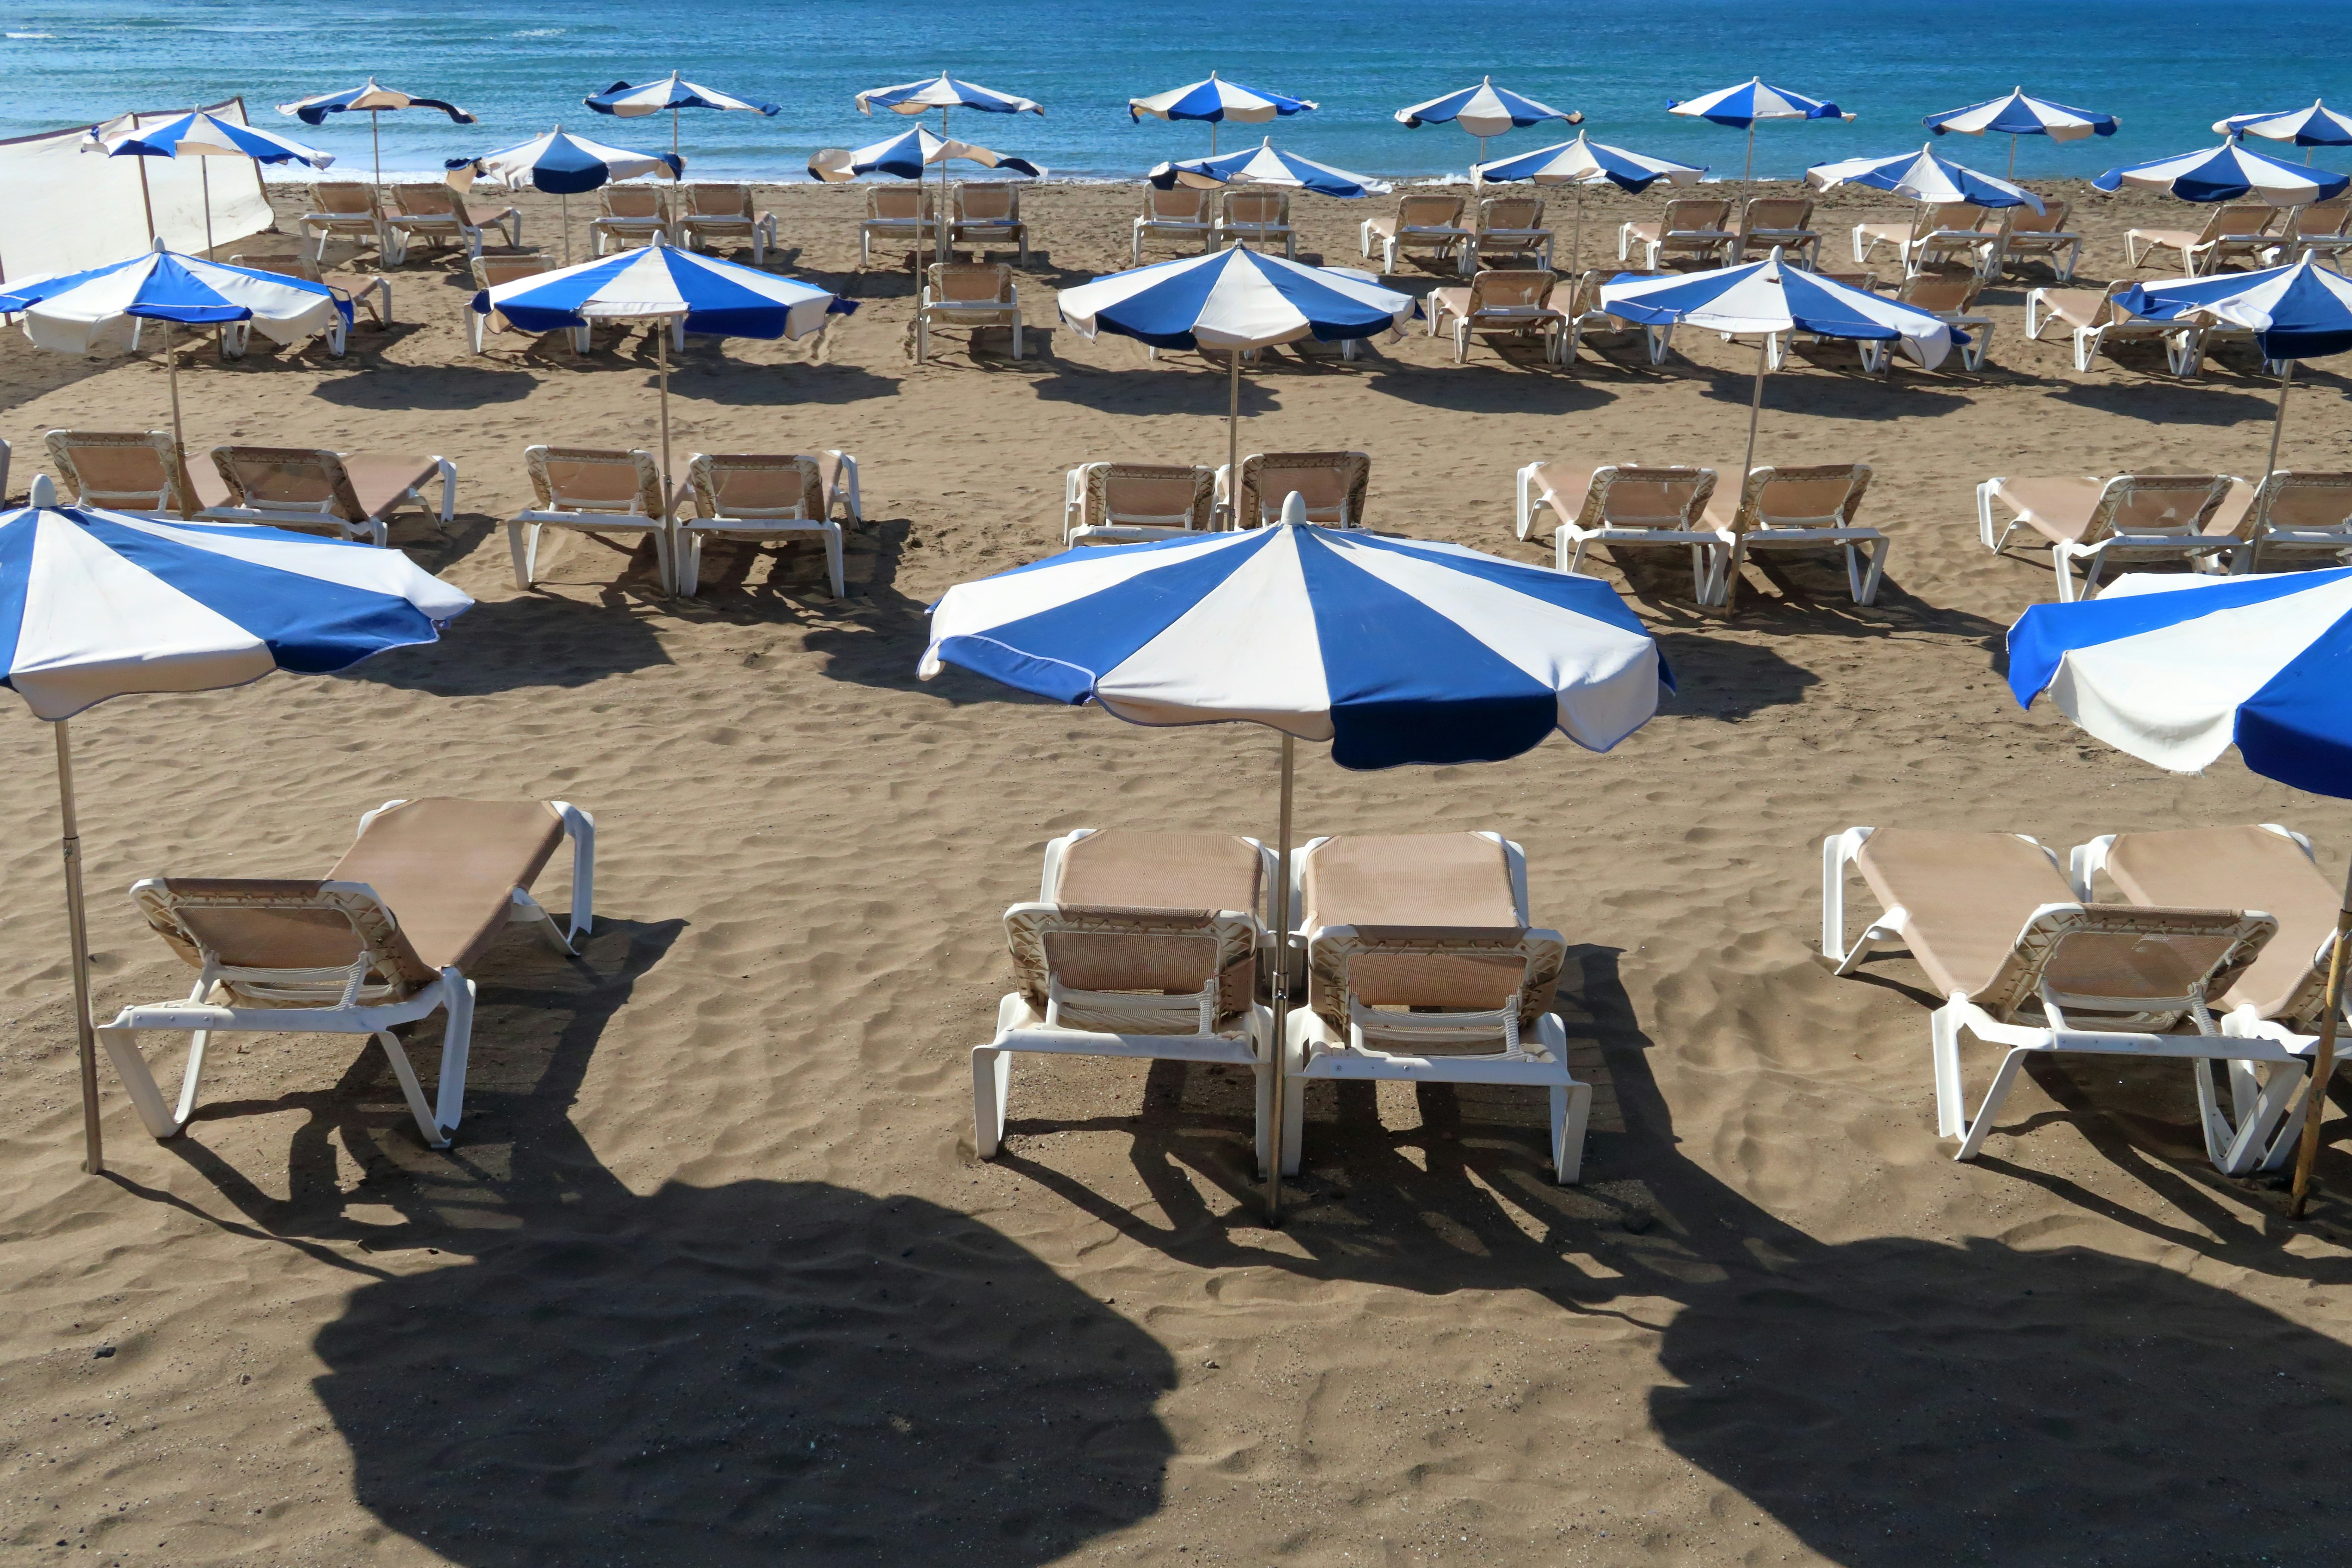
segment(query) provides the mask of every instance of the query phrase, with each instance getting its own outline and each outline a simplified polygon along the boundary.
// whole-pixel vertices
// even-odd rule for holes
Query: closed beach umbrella
[[[688,108],[751,112],[772,118],[781,112],[779,104],[751,100],[685,80],[675,70],[666,79],[635,86],[624,80],[583,100],[594,112],[626,118],[645,117],[667,110],[672,115],[673,156],[678,153],[678,110]]]
[[[1228,351],[1229,360],[1229,472],[1237,487],[1239,373],[1242,352],[1311,338],[1322,342],[1342,342],[1401,329],[1414,309],[1412,298],[1357,277],[1248,250],[1237,242],[1223,252],[1163,262],[1111,275],[1059,293],[1057,303],[1061,319],[1090,342],[1105,330],[1157,347]]]
[[[477,158],[447,160],[447,169],[466,179],[494,178],[511,188],[529,187],[561,197],[566,266],[571,260],[567,196],[597,189],[607,184],[664,171],[675,178],[682,172],[683,159],[677,154],[646,154],[601,144],[567,132],[558,124],[551,132],[526,142]]]
[[[1825,191],[1848,183],[1889,192],[1928,205],[1969,204],[1990,209],[2027,205],[2039,215],[2045,207],[2040,197],[2008,181],[1982,174],[1939,158],[1929,144],[1916,153],[1881,158],[1863,158],[1814,166],[1807,171],[1807,181]]]
[[[919,126],[911,131],[856,150],[824,149],[812,156],[806,168],[813,178],[828,183],[842,183],[867,174],[882,174],[906,179],[921,179],[927,167],[950,161],[964,161],[1028,177],[1043,178],[1047,170],[1026,160],[960,141],[948,141],[933,135],[927,128]]]
[[[1759,348],[1742,479],[1751,470],[1771,334],[1804,331],[1822,336],[1900,344],[1926,368],[1934,369],[1963,339],[1955,328],[1923,310],[1834,282],[1786,262],[1778,247],[1765,261],[1657,279],[1623,276],[1601,289],[1601,309],[1623,319],[1649,324],[1688,324],[1722,332],[1767,334]]]
[[[662,483],[666,510],[674,491],[667,401],[669,374],[668,346],[671,331],[769,340],[800,338],[823,328],[829,314],[853,312],[856,304],[804,282],[669,246],[656,234],[653,245],[550,273],[522,278],[475,294],[471,307],[478,314],[497,310],[524,331],[543,332],[607,321],[656,321]]]
[[[2174,284],[2136,285],[2116,299],[2119,308],[2158,321],[2195,317],[2252,331],[2264,360],[2281,365],[2281,385],[2264,476],[2275,470],[2288,392],[2296,362],[2352,351],[2352,282],[2307,254],[2294,265],[2264,271],[2192,279]]]
[[[1591,143],[1581,131],[1574,140],[1477,167],[1473,175],[1482,182],[1529,182],[1538,184],[1570,184],[1576,187],[1576,207],[1571,247],[1571,274],[1580,271],[1580,226],[1584,187],[1604,182],[1630,194],[1640,194],[1660,180],[1676,185],[1696,184],[1705,174],[1706,169],[1647,156],[1606,144]]]
[[[2095,189],[2111,194],[2125,186],[2163,192],[2184,201],[2206,204],[2251,199],[2280,205],[2296,205],[2331,199],[2352,184],[2347,176],[2294,165],[2260,154],[2232,141],[2218,147],[2105,171],[2092,182]]]
[[[326,331],[339,314],[348,328],[352,310],[323,284],[229,266],[168,249],[158,240],[151,250],[125,260],[11,286],[0,283],[0,314],[23,314],[26,335],[37,345],[58,352],[86,354],[103,342],[127,339],[140,320],[163,322],[173,440],[184,451],[171,327],[174,324],[216,325],[247,321],[281,345]]]
[[[1855,117],[1833,103],[1762,83],[1760,78],[1689,100],[1669,102],[1669,112],[1744,130],[1748,132],[1743,185],[1752,178],[1754,128],[1761,121],[1793,121],[1834,119],[1851,122]]]
[[[1218,124],[1229,121],[1244,123],[1262,123],[1318,109],[1316,102],[1222,80],[1213,70],[1208,79],[1151,96],[1129,100],[1131,123],[1147,115],[1164,120],[1206,121],[1211,127],[1211,153],[1215,153]]]
[[[2216,121],[2210,129],[2238,141],[2249,135],[2289,142],[2305,148],[2307,165],[2314,147],[2352,145],[2352,118],[2326,108],[2321,100],[2307,108],[2284,111],[2239,114]]]
[[[1162,163],[1145,176],[1153,185],[1165,190],[1179,184],[1198,188],[1211,188],[1228,184],[1255,184],[1306,190],[1347,200],[1391,191],[1391,184],[1339,169],[1275,148],[1269,137],[1258,146],[1209,158]]]
[[[953,79],[943,70],[938,77],[861,92],[856,97],[859,112],[870,115],[877,108],[904,115],[921,115],[936,108],[941,115],[940,138],[946,140],[950,110],[963,109],[990,113],[1044,113],[1043,107],[1032,100]],[[943,221],[938,224],[938,254],[943,261],[950,253],[950,225]],[[939,210],[943,216],[949,210],[946,169],[942,161]]]
[[[1936,136],[1952,132],[1973,135],[2005,134],[2010,137],[2009,173],[2013,176],[2017,138],[2023,135],[2042,135],[2058,142],[2115,134],[2118,124],[2116,117],[2073,108],[2025,94],[2020,86],[2009,95],[1957,110],[1925,116],[1922,121]]]
[[[381,184],[380,114],[415,108],[439,110],[457,124],[477,124],[477,117],[448,101],[415,95],[379,86],[372,76],[362,87],[320,94],[277,106],[280,113],[294,116],[313,128],[323,123],[329,114],[362,111],[370,115],[375,181]]]
[[[103,152],[108,155],[171,158],[236,157],[261,163],[302,163],[321,171],[335,162],[334,156],[260,129],[221,119],[198,110],[154,124],[107,132],[95,127],[81,142],[82,152]],[[208,257],[214,248],[209,195],[209,163],[200,163]]]
[[[259,527],[194,527],[58,504],[47,475],[35,479],[30,506],[0,514],[0,682],[15,689],[36,717],[54,723],[86,1148],[85,1171],[102,1171],[80,854],[67,721],[97,703],[126,694],[205,690],[245,685],[276,669],[330,674],[388,648],[435,641],[441,626],[473,604],[466,595],[417,568],[403,552]]]
[[[1558,110],[1524,96],[1495,86],[1487,76],[1475,87],[1462,89],[1394,111],[1394,120],[1411,129],[1432,123],[1453,122],[1479,140],[1478,164],[1486,162],[1486,141],[1508,131],[1555,120],[1572,124],[1582,122],[1581,112]]]
[[[2080,728],[2132,755],[2175,773],[2201,773],[2234,743],[2245,766],[2259,774],[2317,795],[2352,799],[2352,703],[2346,700],[2345,649],[2352,645],[2352,569],[2331,569],[2213,581],[2193,577],[2126,574],[2093,601],[2030,608],[2008,634],[2009,682],[2022,706],[2044,691]],[[2346,934],[2352,927],[2352,886],[2347,888],[2336,935],[2290,1209],[2298,1217],[2306,1200],[2343,1005]]]
[[[1295,742],[1330,742],[1334,762],[1351,770],[1501,761],[1530,751],[1556,729],[1590,751],[1606,752],[1649,720],[1669,676],[1654,640],[1610,585],[1463,548],[1307,526],[1288,501],[1279,526],[1144,544],[1082,549],[950,589],[932,609],[930,640],[918,671],[927,680],[950,664],[1066,704],[1091,703],[1142,726],[1255,721],[1282,733],[1278,865],[1289,863]],[[1273,965],[1278,1051],[1288,1005],[1286,965]],[[1276,878],[1276,930],[1290,927],[1287,876]],[[1279,1215],[1281,1159],[1269,1161],[1268,1213]],[[1277,1072],[1273,1126],[1283,1126],[1282,1075]]]

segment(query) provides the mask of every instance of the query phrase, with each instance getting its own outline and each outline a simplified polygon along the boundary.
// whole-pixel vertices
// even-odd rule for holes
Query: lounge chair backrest
[[[753,218],[752,195],[749,185],[733,183],[699,183],[684,186],[688,211],[692,216],[709,218],[740,218],[748,221]]]
[[[320,213],[361,217],[374,217],[380,214],[379,193],[375,186],[356,182],[320,182],[314,187],[313,197]]]
[[[532,446],[525,448],[526,467],[535,492],[537,510],[625,513],[659,518],[664,512],[663,487],[658,464],[649,451]]]
[[[247,269],[316,282],[323,281],[322,274],[315,262],[308,256],[298,255],[273,255],[251,258],[236,254],[228,258],[228,264]]]
[[[1203,1034],[1253,1005],[1256,982],[1256,955],[1264,929],[1250,911],[1185,910],[1035,902],[1013,905],[1005,914],[1007,942],[1021,994],[1055,1026],[1149,1034]]]
[[[88,506],[131,511],[170,510],[185,514],[192,493],[168,431],[122,432],[54,429],[46,433],[45,445],[49,462],[74,499]]]
[[[1010,309],[1013,303],[1013,270],[1008,263],[930,263],[928,268],[929,289],[933,300],[974,304],[1002,304]]]
[[[1869,465],[1857,463],[1801,466],[1759,466],[1749,472],[1732,527],[1735,533],[1776,528],[1830,528],[1853,526],[1853,516],[1869,486],[1874,472]]]
[[[394,1000],[438,977],[416,954],[394,916],[365,883],[294,879],[145,879],[132,887],[131,895],[151,926],[182,959],[227,986],[236,1003],[246,1005],[320,1005]]]
[[[1971,273],[1958,277],[1926,274],[1906,280],[1898,297],[1902,302],[1931,313],[1949,314],[1965,312],[1973,306],[1982,285],[1981,279]]]
[[[314,511],[356,524],[366,518],[341,457],[331,450],[225,444],[211,450],[212,459],[235,505],[279,511]]]
[[[1876,292],[1878,280],[1874,271],[1818,271],[1815,276],[1868,293]]]
[[[1164,190],[1146,184],[1144,217],[1157,222],[1198,223],[1206,221],[1212,193],[1207,190],[1178,184]]]
[[[2291,211],[2280,235],[2286,240],[2342,237],[2347,225],[2352,223],[2352,201],[2338,200],[2307,205]]]
[[[2126,832],[2109,840],[2104,868],[2116,888],[2135,904],[2228,908],[2239,904],[2255,904],[2279,921],[2279,931],[2259,959],[2221,998],[2223,1007],[2252,1006],[2259,1016],[2305,1026],[2325,1008],[2326,978],[2340,901],[2336,887],[2317,871],[2307,847],[2276,826],[2240,826]]]
[[[657,186],[637,184],[611,184],[601,188],[600,202],[604,216],[617,218],[645,221],[662,221],[666,219],[664,190]]]
[[[1664,235],[1721,232],[1731,205],[1726,199],[1685,197],[1671,199],[1666,203],[1661,218],[1660,232]]]
[[[1523,233],[1540,229],[1546,205],[1540,198],[1515,195],[1485,197],[1479,204],[1477,227],[1480,234]]]
[[[2028,917],[2010,953],[1974,1000],[1997,1018],[2005,1018],[2035,997],[2056,1008],[2134,1019],[2176,1017],[2222,994],[2252,963],[2278,927],[2266,912],[2065,903],[2042,905]]]
[[[1790,196],[1756,196],[1748,200],[1743,216],[1743,228],[1749,232],[1760,230],[1801,231],[1808,227],[1815,205],[1811,198]]]
[[[1558,279],[1554,273],[1540,269],[1494,269],[1479,272],[1471,281],[1469,309],[1474,316],[1480,312],[1531,313],[1544,310]]]
[[[869,186],[866,195],[868,218],[872,220],[909,222],[932,219],[936,214],[936,191],[928,185]]]
[[[2192,537],[2200,534],[2229,494],[2231,482],[2228,475],[2121,475],[2107,480],[2079,542],[2089,545],[2116,535]]]
[[[2227,237],[2254,235],[2263,232],[2277,210],[2266,204],[2231,203],[2216,206],[2196,241],[2201,246]]]
[[[1223,220],[1228,224],[1258,226],[1279,226],[1288,223],[1289,201],[1287,194],[1280,191],[1249,190],[1228,187],[1222,194]]]
[[[1252,527],[1278,521],[1286,496],[1295,492],[1301,496],[1309,521],[1324,526],[1362,527],[1370,458],[1361,452],[1299,452],[1250,455],[1243,459],[1239,512],[1240,526]]]
[[[1020,191],[1018,186],[1009,183],[960,183],[953,187],[954,209],[957,219],[963,222],[1011,222],[1019,219]]]
[[[458,218],[464,215],[457,195],[447,185],[436,183],[396,184],[391,189],[391,198],[401,216],[429,218]]]
[[[1696,527],[1717,484],[1717,476],[1713,469],[1682,466],[1658,467],[1612,464],[1597,470],[1590,482],[1576,526],[1587,529],[1601,527],[1666,529]]]
[[[740,518],[748,520],[822,520],[827,511],[819,466],[814,458],[793,455],[694,455],[688,462],[688,478],[698,518]]]
[[[1465,205],[1465,197],[1440,194],[1417,194],[1399,195],[1395,222],[1398,228],[1456,229],[1460,227]]]
[[[1084,513],[1087,524],[1099,526],[1157,526],[1204,531],[1212,525],[1214,507],[1214,470],[1204,466],[1099,463],[1087,466],[1085,476]]]
[[[2352,471],[2278,471],[2272,472],[2261,484],[2238,529],[2240,538],[2252,539],[2273,529],[2346,531],[2352,528]]]
[[[2071,209],[2071,203],[2064,199],[2044,197],[2044,211],[2037,215],[2027,205],[2006,209],[2009,224],[2009,233],[2013,239],[2063,232]]]
[[[557,265],[553,258],[534,255],[514,256],[486,256],[471,258],[470,267],[477,288],[486,289],[552,270]]]

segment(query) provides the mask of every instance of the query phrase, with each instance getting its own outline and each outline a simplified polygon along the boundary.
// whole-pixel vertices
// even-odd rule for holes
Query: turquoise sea
[[[668,122],[594,117],[579,101],[589,91],[682,69],[691,80],[783,106],[776,118],[688,110],[680,130],[693,174],[801,179],[810,152],[874,141],[906,122],[856,114],[854,93],[940,70],[1040,101],[1045,118],[961,116],[955,132],[1076,177],[1129,178],[1160,159],[1206,151],[1206,125],[1128,121],[1124,101],[1208,73],[1312,99],[1321,109],[1272,127],[1286,146],[1361,174],[1426,176],[1465,169],[1476,143],[1452,125],[1406,131],[1391,111],[1492,74],[1500,84],[1585,117],[1597,138],[1738,175],[1742,133],[1666,115],[1666,102],[1757,76],[1857,111],[1857,121],[1765,125],[1757,133],[1758,174],[1789,178],[1813,162],[1902,151],[1925,140],[1918,118],[2024,86],[2043,97],[2122,117],[2119,135],[2061,146],[2028,138],[2017,152],[2022,175],[2079,174],[2216,142],[2209,124],[2225,114],[2290,108],[2335,92],[2352,109],[2352,3],[2217,6],[2201,0],[2044,0],[2030,5],[1836,0],[1624,0],[1592,7],[1517,0],[1445,7],[1402,0],[1102,3],[1075,0],[853,0],[796,5],[763,0],[571,0],[560,5],[451,0],[413,6],[288,5],[281,0],[26,0],[7,9],[0,46],[0,136],[243,94],[255,116],[364,165],[366,118],[342,115],[313,133],[268,106],[364,79],[457,101],[482,117],[471,129],[419,111],[383,119],[386,168],[422,169],[521,141],[560,121],[621,145],[667,146]],[[2004,139],[1949,138],[1951,152],[1998,174],[2010,154]],[[1496,141],[1491,156],[1562,138],[1549,125]],[[2321,165],[2352,169],[2352,149],[2320,149]],[[1265,132],[1230,125],[1220,145]]]

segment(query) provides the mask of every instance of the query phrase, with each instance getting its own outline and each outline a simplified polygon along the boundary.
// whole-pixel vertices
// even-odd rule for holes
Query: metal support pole
[[[2297,361],[2288,360],[2282,374],[2278,401],[2264,472],[2265,480],[2275,472],[2287,403],[2288,391]]]
[[[2335,1050],[2343,1003],[2347,931],[2352,933],[2352,876],[2348,876],[2330,959],[2325,1007],[2315,1050],[2289,1207],[2290,1217],[2302,1218],[2308,1199],[2329,1086],[2334,1072]]]
[[[179,465],[184,477],[186,449],[183,428],[181,404],[176,380],[176,357],[173,338],[173,323],[167,320],[163,321],[163,355],[166,365],[175,462]],[[186,499],[187,508],[194,508],[194,499],[192,493]]]
[[[1238,466],[1238,429],[1241,348],[1235,347],[1230,352],[1227,486],[1228,526],[1238,531],[1243,525],[1240,516],[1240,477]]]
[[[380,136],[380,110],[371,110],[372,144],[373,160],[374,182],[380,192],[382,182]]]
[[[1750,420],[1748,432],[1746,455],[1740,471],[1738,496],[1744,497],[1747,477],[1752,469],[1761,399],[1764,388],[1769,353],[1770,334],[1766,332],[1759,343],[1758,366],[1751,400]]]
[[[659,437],[661,456],[660,468],[662,491],[660,521],[665,534],[668,535],[670,568],[662,584],[664,593],[675,592],[677,564],[675,536],[670,533],[673,489],[671,479],[672,452],[668,403],[669,372],[667,347],[672,328],[668,318],[656,319],[659,393]]]
[[[99,1175],[104,1170],[99,1105],[95,1039],[90,1009],[89,961],[79,840],[67,721],[55,724],[61,824],[61,847],[69,931],[69,945],[85,1140],[84,1173]]]
[[[1291,923],[1289,860],[1292,840],[1296,740],[1287,732],[1283,733],[1275,905],[1276,966],[1271,983],[1274,1024],[1271,1131],[1266,1194],[1267,1225],[1279,1226],[1281,1216],[1282,1173],[1286,1151],[1286,1026],[1289,1010],[1290,931]]]

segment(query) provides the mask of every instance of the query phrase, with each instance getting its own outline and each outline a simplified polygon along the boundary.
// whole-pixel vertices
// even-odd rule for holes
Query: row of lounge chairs
[[[1979,537],[1986,548],[1999,553],[2022,531],[2049,546],[2062,603],[2093,595],[2109,565],[2132,561],[2182,561],[2199,571],[2250,574],[2291,556],[2322,556],[2339,563],[2352,559],[2352,471],[2277,471],[2257,483],[2225,474],[2142,474],[1988,479],[1976,489]],[[2009,516],[1997,527],[1996,506]]]
[[[1940,1134],[1958,1141],[1957,1159],[1977,1157],[2020,1068],[2032,1057],[2068,1053],[2186,1059],[2193,1070],[2206,1148],[2217,1167],[2233,1176],[2279,1166],[2288,1156],[2309,1103],[2309,1073],[2338,906],[2334,888],[2315,868],[2306,838],[2275,824],[2103,836],[2074,849],[2067,862],[2027,835],[1856,826],[1823,840],[1822,951],[1844,976],[1887,950],[1906,949],[1941,1001],[1929,1031]],[[1974,1115],[1968,1107],[1960,1047],[1970,1037],[2004,1052]],[[1858,871],[1884,912],[1849,942],[1844,906],[1848,873]]]
[[[1030,250],[1029,230],[1020,209],[1020,186],[1007,182],[961,182],[950,186],[950,246],[969,244],[980,250],[1013,245],[1023,266],[1028,264]],[[931,184],[867,187],[866,217],[859,226],[860,265],[870,264],[875,241],[907,243],[922,251],[936,246],[939,237],[939,189]]]
[[[401,183],[380,186],[362,182],[321,181],[312,188],[311,209],[298,219],[303,237],[313,243],[312,261],[323,263],[327,243],[336,239],[373,246],[383,266],[401,266],[411,244],[421,239],[438,247],[461,245],[470,258],[481,256],[486,230],[499,228],[510,249],[520,245],[521,217],[516,206],[470,203],[442,182]],[[776,241],[775,216],[755,211],[751,186],[740,184],[699,183],[677,186],[674,201],[669,189],[649,185],[607,185],[600,195],[601,214],[590,225],[597,256],[614,241],[644,244],[657,231],[674,244],[749,245],[758,266]]]
[[[1238,497],[1226,466],[1094,462],[1073,468],[1065,474],[1064,544],[1078,546],[1138,542],[1233,527],[1256,528],[1278,521],[1286,497],[1299,495],[1307,521],[1320,527],[1364,528],[1370,461],[1367,453],[1350,452],[1255,453],[1242,458]]]
[[[210,470],[191,468],[167,432],[57,430],[44,437],[48,461],[69,500],[135,515],[294,528],[385,545],[390,520],[405,509],[434,518],[445,530],[455,518],[457,473],[454,463],[438,454],[350,452],[252,445],[224,445],[210,449]],[[426,500],[427,487],[438,488],[435,500]]]
[[[2352,198],[2282,208],[2264,203],[2231,203],[2215,205],[2200,230],[2134,228],[2126,235],[2126,261],[2137,270],[2160,253],[2177,256],[2189,276],[2210,275],[2231,262],[2263,268],[2290,264],[2311,253],[2333,260],[2352,246]]]

